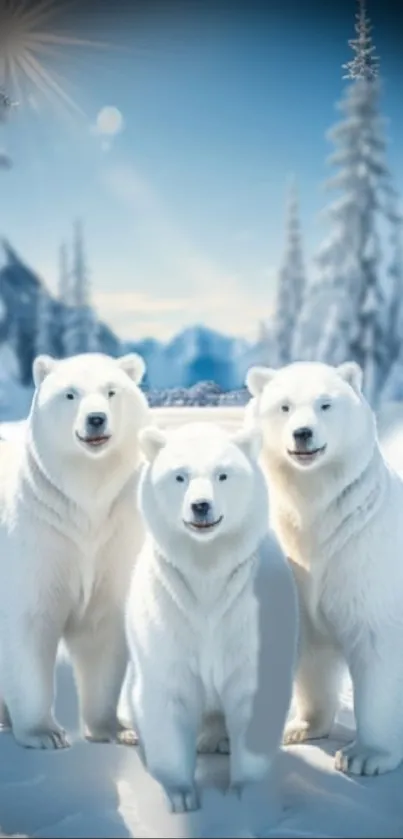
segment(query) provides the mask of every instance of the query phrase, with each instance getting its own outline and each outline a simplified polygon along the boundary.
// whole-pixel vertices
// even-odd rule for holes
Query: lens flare
[[[110,45],[58,31],[54,26],[54,20],[64,11],[58,0],[4,0],[0,1],[0,89],[6,91],[10,101],[14,98],[22,105],[28,105],[42,96],[54,108],[85,116],[78,104],[67,91],[65,79],[52,66],[70,49],[107,49]],[[51,59],[52,67],[48,66]]]

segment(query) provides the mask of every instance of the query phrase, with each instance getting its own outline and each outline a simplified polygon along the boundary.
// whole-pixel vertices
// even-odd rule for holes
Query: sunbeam
[[[4,90],[4,97],[11,102],[14,97],[23,107],[29,104],[30,96],[35,94],[43,97],[53,109],[83,116],[82,108],[67,91],[66,81],[54,68],[49,66],[49,57],[55,62],[64,56],[69,48],[90,49],[108,49],[111,45],[94,40],[81,38],[72,33],[68,34],[56,29],[58,18],[72,3],[61,4],[55,0],[43,0],[36,2],[29,0],[4,0],[0,5],[0,90]]]

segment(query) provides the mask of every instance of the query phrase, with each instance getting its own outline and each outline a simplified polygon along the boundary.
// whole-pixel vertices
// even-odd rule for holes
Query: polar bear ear
[[[147,460],[151,463],[153,462],[158,454],[166,444],[167,438],[164,432],[160,429],[154,426],[148,426],[139,431],[139,442],[142,450]]]
[[[34,359],[32,371],[33,379],[35,388],[39,388],[42,383],[49,374],[55,367],[57,363],[57,360],[48,355],[39,355]]]
[[[231,440],[244,454],[248,459],[255,460],[259,457],[262,445],[262,434],[260,430],[257,426],[251,426],[253,427],[244,428],[232,436]]]
[[[246,377],[246,386],[253,397],[259,397],[264,388],[273,378],[276,372],[274,369],[262,366],[253,366],[248,371]]]
[[[140,383],[146,371],[146,366],[142,357],[136,353],[130,353],[117,359],[117,364],[129,377],[136,384]]]
[[[363,372],[360,366],[356,362],[350,361],[352,362],[347,362],[340,365],[336,368],[339,376],[351,386],[355,392],[359,394],[362,392],[363,376]]]

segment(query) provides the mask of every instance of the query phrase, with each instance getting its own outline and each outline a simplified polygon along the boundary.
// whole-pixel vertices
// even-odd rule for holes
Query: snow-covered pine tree
[[[365,0],[360,0],[356,24],[357,38],[349,42],[356,56],[345,66],[350,83],[339,106],[345,118],[328,133],[337,147],[329,161],[340,169],[326,186],[339,190],[339,197],[325,210],[331,225],[331,234],[318,253],[317,261],[320,285],[328,289],[329,301],[337,301],[338,313],[332,310],[333,324],[340,323],[338,357],[353,358],[360,363],[364,371],[364,387],[370,401],[375,404],[388,367],[386,299],[382,281],[379,224],[385,218],[385,210],[391,190],[391,177],[385,161],[386,146],[379,110],[379,97],[380,89],[378,75],[379,62],[372,42],[371,25],[366,13]]]
[[[68,253],[66,244],[64,242],[60,245],[59,254],[58,300],[62,306],[60,317],[60,333],[62,357],[68,357],[75,354],[75,310],[72,305],[72,291],[71,282],[72,278],[68,260]]]
[[[68,306],[71,302],[71,280],[68,262],[68,256],[66,244],[64,242],[60,245],[59,254],[59,271],[58,294],[58,298],[61,303]]]
[[[389,282],[388,289],[388,325],[390,369],[381,394],[383,401],[401,401],[403,397],[403,217],[398,206],[397,196],[393,196],[389,216],[391,227],[391,258],[388,275]]]
[[[46,354],[52,355],[53,351],[52,330],[53,313],[52,300],[45,286],[40,284],[37,291],[36,298],[35,332],[34,349],[35,355]]]
[[[390,360],[392,364],[403,347],[403,216],[399,208],[399,203],[395,195],[389,215],[389,219],[391,227],[391,235],[390,239],[391,251],[391,260],[389,266],[388,277],[389,281],[388,294],[388,332],[390,339]]]
[[[95,352],[99,349],[98,334],[98,323],[90,303],[89,277],[84,252],[83,233],[81,221],[76,221],[74,228],[73,257],[72,276],[70,290],[70,307],[69,322],[66,332],[66,345],[69,355],[87,352]]]
[[[81,221],[77,220],[74,225],[73,258],[74,305],[79,309],[83,309],[88,305],[89,291],[89,280],[86,262],[84,252],[84,242],[83,229]]]
[[[273,323],[261,319],[258,324],[258,332],[256,346],[256,351],[259,361],[257,363],[272,367],[276,367],[278,364],[278,353],[276,337],[274,334]]]
[[[346,64],[347,78],[353,81],[349,96],[346,101],[350,125],[350,144],[348,148],[350,161],[356,163],[356,198],[358,205],[355,219],[359,276],[358,280],[357,315],[350,341],[352,356],[357,359],[363,368],[365,393],[372,404],[376,404],[389,369],[387,299],[382,277],[379,225],[381,214],[387,213],[387,203],[392,190],[390,174],[385,159],[386,144],[384,139],[382,121],[379,114],[379,61],[376,56],[371,34],[372,26],[366,13],[365,0],[359,0],[356,28],[357,38],[349,42],[355,53],[354,58]],[[360,123],[358,132],[354,127],[353,122]]]
[[[305,289],[305,276],[299,215],[299,205],[296,181],[293,177],[289,182],[287,199],[285,247],[282,265],[279,276],[275,314],[274,333],[278,367],[292,362],[294,334],[302,303]]]

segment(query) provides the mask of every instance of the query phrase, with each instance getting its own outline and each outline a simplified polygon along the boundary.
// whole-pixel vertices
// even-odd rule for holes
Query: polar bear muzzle
[[[96,448],[105,446],[112,436],[107,432],[108,422],[108,418],[106,412],[91,412],[86,416],[85,427],[85,435],[83,436],[76,432],[76,436],[79,441],[86,446],[92,448]]]
[[[222,515],[216,520],[212,519],[213,513],[213,508],[210,502],[206,500],[199,500],[191,503],[190,508],[192,515],[192,520],[183,522],[189,529],[199,531],[211,531],[219,526],[223,519]]]

